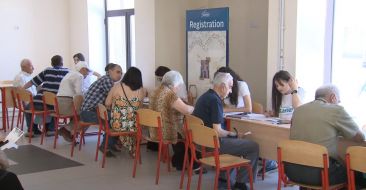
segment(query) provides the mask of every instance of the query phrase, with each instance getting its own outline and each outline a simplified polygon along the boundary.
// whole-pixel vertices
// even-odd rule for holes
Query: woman
[[[166,141],[170,141],[174,144],[173,147],[174,154],[172,158],[172,163],[178,170],[182,169],[184,154],[184,145],[176,144],[178,139],[183,137],[183,114],[191,114],[194,108],[192,106],[185,104],[181,98],[183,94],[178,94],[178,92],[183,92],[182,89],[185,89],[184,81],[180,73],[176,71],[169,71],[163,76],[161,85],[151,94],[153,94],[150,98],[150,103],[149,108],[155,111],[161,112],[162,118],[162,127],[163,139]],[[154,136],[154,133],[149,135]],[[154,131],[150,131],[151,134]]]
[[[233,78],[233,84],[232,91],[224,101],[225,105],[224,112],[251,112],[252,110],[252,103],[249,89],[247,83],[242,80],[233,70],[228,67],[222,67],[217,70],[217,72],[230,73],[230,74]]]
[[[304,90],[298,87],[297,81],[293,78],[289,72],[282,70],[276,73],[273,78],[272,85],[272,116],[279,117],[285,120],[291,120],[292,114],[295,108],[301,105],[304,97]]]
[[[143,89],[142,78],[141,73],[139,69],[135,67],[130,67],[125,74],[121,82],[113,86],[106,99],[105,104],[107,107],[111,107],[111,116],[110,125],[112,130],[117,131],[136,131],[136,125],[135,127],[136,118],[135,111],[142,105],[142,101],[146,94],[144,87]],[[130,154],[133,156],[135,155],[136,145],[135,138],[123,136],[119,138],[122,145],[129,150]]]

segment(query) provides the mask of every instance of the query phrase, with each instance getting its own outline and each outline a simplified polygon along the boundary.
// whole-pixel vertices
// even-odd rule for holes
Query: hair
[[[283,95],[277,90],[275,82],[277,81],[277,82],[281,83],[281,80],[288,82],[291,78],[292,77],[290,73],[288,71],[280,70],[274,76],[272,82],[272,108],[276,117],[277,116],[279,115],[279,110],[282,103],[282,99]]]
[[[339,94],[339,90],[335,85],[331,84],[325,84],[327,85],[323,85],[318,88],[315,93],[315,99],[322,98],[327,98],[325,97],[331,94],[335,94],[335,96],[336,96],[338,100],[340,96]]]
[[[109,75],[108,71],[113,70],[115,67],[120,66],[118,64],[110,63],[106,65],[105,70],[106,74]]]
[[[168,67],[164,66],[159,66],[155,71],[155,76],[162,77],[168,72],[171,71]]]
[[[51,65],[54,67],[58,67],[63,66],[63,59],[60,55],[56,55],[52,57],[51,60]]]
[[[183,78],[182,78],[181,74],[177,71],[172,70],[172,71],[167,72],[163,77],[162,81],[162,85],[169,86],[167,87],[172,88],[178,86],[182,84],[184,84]]]
[[[227,67],[221,67],[216,71],[215,76],[217,72],[228,73],[233,77],[233,84],[232,91],[228,96],[231,104],[233,105],[237,105],[238,103],[238,95],[239,91],[238,86],[238,81],[243,81],[231,68]]]
[[[219,85],[224,84],[228,85],[230,80],[231,82],[233,79],[233,77],[229,74],[231,73],[217,72],[216,72],[214,76],[213,83],[214,87],[215,86]]]
[[[138,68],[134,67],[130,67],[124,75],[122,81],[120,81],[130,87],[133,91],[141,88],[142,87],[143,87],[142,77],[141,72]]]
[[[75,57],[79,59],[81,61],[85,61],[85,58],[83,54],[82,53],[78,53],[74,55],[73,58],[75,58]]]
[[[22,59],[20,63],[21,69],[25,69],[23,68],[27,65],[26,64],[30,62],[30,60],[25,58],[26,59]]]

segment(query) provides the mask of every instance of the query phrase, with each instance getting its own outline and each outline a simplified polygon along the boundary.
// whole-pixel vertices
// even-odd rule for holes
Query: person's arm
[[[181,100],[183,99],[178,98],[177,100],[173,102],[172,107],[178,111],[183,114],[191,114],[193,112],[194,108],[191,106],[186,104]]]
[[[365,137],[363,133],[359,131],[360,132],[355,133],[357,134],[352,138],[352,140],[357,142],[361,142],[365,141]]]
[[[218,133],[219,137],[220,137],[236,136],[237,134],[235,132],[231,132],[223,129],[221,128],[221,124],[213,124],[213,129]]]
[[[114,86],[109,92],[105,101],[105,106],[109,109],[111,108],[112,104],[112,99],[114,95],[115,89],[118,87]]]
[[[32,81],[28,81],[23,87],[25,89],[27,89],[31,87],[32,85],[33,87],[33,85]]]
[[[251,99],[250,95],[246,95],[242,97],[244,102],[245,102],[245,106],[243,107],[236,108],[232,107],[226,107],[224,108],[224,112],[252,112],[252,106]]]
[[[101,76],[99,73],[94,71],[93,74],[95,76],[99,79]]]
[[[289,85],[291,89],[292,99],[292,106],[294,109],[300,106],[301,104],[302,106],[302,101],[300,96],[298,92],[295,92],[299,90],[297,80],[293,78],[291,78],[289,82]]]

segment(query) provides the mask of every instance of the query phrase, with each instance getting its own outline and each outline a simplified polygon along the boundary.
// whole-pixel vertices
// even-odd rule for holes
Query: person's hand
[[[291,91],[299,89],[298,88],[298,83],[296,79],[292,77],[291,77],[288,83],[291,89]]]
[[[263,114],[267,117],[273,117],[274,116],[274,112],[270,110],[268,111],[269,110],[265,110],[265,112]]]

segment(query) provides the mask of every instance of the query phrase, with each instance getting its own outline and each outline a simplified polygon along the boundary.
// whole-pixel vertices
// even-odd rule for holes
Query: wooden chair
[[[63,115],[65,114],[60,114],[59,109],[59,105],[56,94],[49,92],[45,91],[44,93],[43,91],[43,97],[44,113],[45,117],[48,115],[54,118],[55,129],[54,146],[53,144],[54,150],[56,147],[58,137],[59,123],[60,118],[61,119],[65,120],[67,119],[71,119],[75,116],[73,114]],[[43,141],[46,131],[44,126],[43,128],[41,140],[41,146],[43,143]],[[52,106],[53,108],[52,110],[48,109],[48,106]]]
[[[14,123],[14,119],[16,110],[19,110],[17,105],[16,102],[15,88],[13,87],[8,87],[6,88],[5,89],[5,106],[6,110],[5,110],[7,121],[7,128],[11,130],[12,130]],[[13,110],[12,113],[12,121],[10,126],[9,117],[9,108]]]
[[[10,90],[8,90],[13,88],[13,81],[9,80],[3,80],[5,81],[0,81],[1,95],[1,101],[3,112],[2,116],[3,122],[4,122],[1,130],[4,130],[5,133],[8,125],[9,128],[8,110],[11,106],[10,107],[9,102],[11,105],[13,101],[10,100],[11,97]]]
[[[281,183],[298,185],[302,187],[313,189],[320,189],[324,190],[333,189],[339,189],[344,188],[347,184],[340,184],[329,186],[328,166],[329,166],[328,162],[329,161],[327,148],[323,146],[302,141],[290,140],[287,140],[279,142],[277,150],[278,156],[278,190],[282,189],[281,188]],[[286,175],[284,171],[284,162],[296,164],[307,166],[316,167],[321,169],[322,182],[322,186],[315,186],[304,184],[300,184],[289,180]]]
[[[356,190],[355,183],[355,178],[354,171],[363,172],[361,173],[366,173],[366,147],[356,146],[352,146],[347,148],[346,161],[347,168],[348,184],[348,190]]]
[[[230,181],[230,173],[231,169],[243,167],[247,169],[249,176],[250,185],[250,189],[253,190],[253,177],[252,168],[250,164],[250,160],[235,156],[227,154],[219,154],[219,149],[220,147],[218,135],[215,130],[200,124],[192,123],[188,125],[189,133],[188,137],[192,155],[190,163],[189,172],[189,176],[193,175],[192,174],[193,168],[193,161],[196,161],[201,164],[200,169],[198,184],[198,190],[200,189],[202,178],[203,165],[207,165],[215,168],[215,176],[214,189],[217,190],[218,188],[218,180],[220,171],[226,171],[227,181],[227,188],[230,189],[231,188]],[[202,158],[198,159],[196,155],[196,146],[201,146]],[[214,149],[212,153],[214,154],[206,155],[206,148]]]
[[[252,105],[252,112],[258,114],[263,114],[264,112],[264,110],[263,105],[257,102],[254,102],[253,100]]]
[[[90,122],[85,122],[80,120],[80,116],[79,115],[84,98],[82,95],[77,95],[73,97],[73,112],[74,118],[73,122],[74,122],[73,136],[71,148],[71,157],[73,157],[74,150],[76,143],[77,145],[76,139],[78,135],[80,136],[79,149],[80,152],[83,143],[84,145],[85,143],[85,132],[89,126],[99,126],[99,124],[98,123]],[[96,153],[95,161],[97,161],[97,154],[99,153]]]
[[[159,144],[157,166],[155,184],[158,184],[159,180],[160,172],[160,163],[163,153],[163,149],[169,152],[168,149],[168,145],[172,143],[163,140],[162,131],[162,120],[161,113],[159,112],[154,111],[150,109],[138,109],[137,112],[136,122],[137,130],[137,145],[134,163],[133,173],[133,177],[135,177],[136,173],[137,162],[139,158],[139,162],[141,165],[141,150],[140,146],[141,142],[143,139],[149,141],[155,142]],[[143,127],[148,128],[150,128],[157,131],[157,137],[152,138],[151,136],[147,136],[143,135],[142,130]],[[168,172],[170,169],[170,163],[168,159]],[[169,157],[169,155],[167,152],[167,156]]]
[[[189,138],[188,140],[189,132],[188,125],[193,124],[200,125],[204,125],[203,121],[199,118],[192,115],[185,115],[184,118],[184,132],[186,137],[185,140],[185,150],[183,166],[181,174],[180,184],[179,188],[182,189],[183,187],[184,177],[187,165],[188,167],[189,165],[188,155],[189,143]],[[187,189],[188,190],[190,189],[191,177],[192,176],[188,176]],[[188,171],[187,174],[189,173]]]
[[[33,98],[32,94],[28,91],[24,89],[18,89],[16,92],[17,99],[19,110],[19,114],[22,115],[20,114],[30,113],[31,115],[31,120],[29,132],[29,143],[31,143],[31,139],[32,137],[34,120],[36,115],[39,115],[43,117],[43,128],[45,128],[45,115],[43,109],[42,111],[38,111],[34,109],[34,105]],[[18,121],[22,120],[21,123],[22,126],[24,122],[24,118],[20,119],[22,118],[18,117]],[[26,105],[29,104],[31,108],[27,109],[25,108],[25,104]]]
[[[112,131],[109,126],[109,121],[106,107],[104,105],[100,104],[98,104],[98,109],[97,109],[99,124],[98,137],[98,141],[96,149],[96,160],[98,156],[98,152],[100,141],[101,132],[104,131],[106,135],[105,136],[105,141],[103,151],[104,149],[103,153],[102,168],[104,168],[108,142],[108,138],[111,137],[128,136],[135,137],[136,140],[137,132],[138,131]]]

